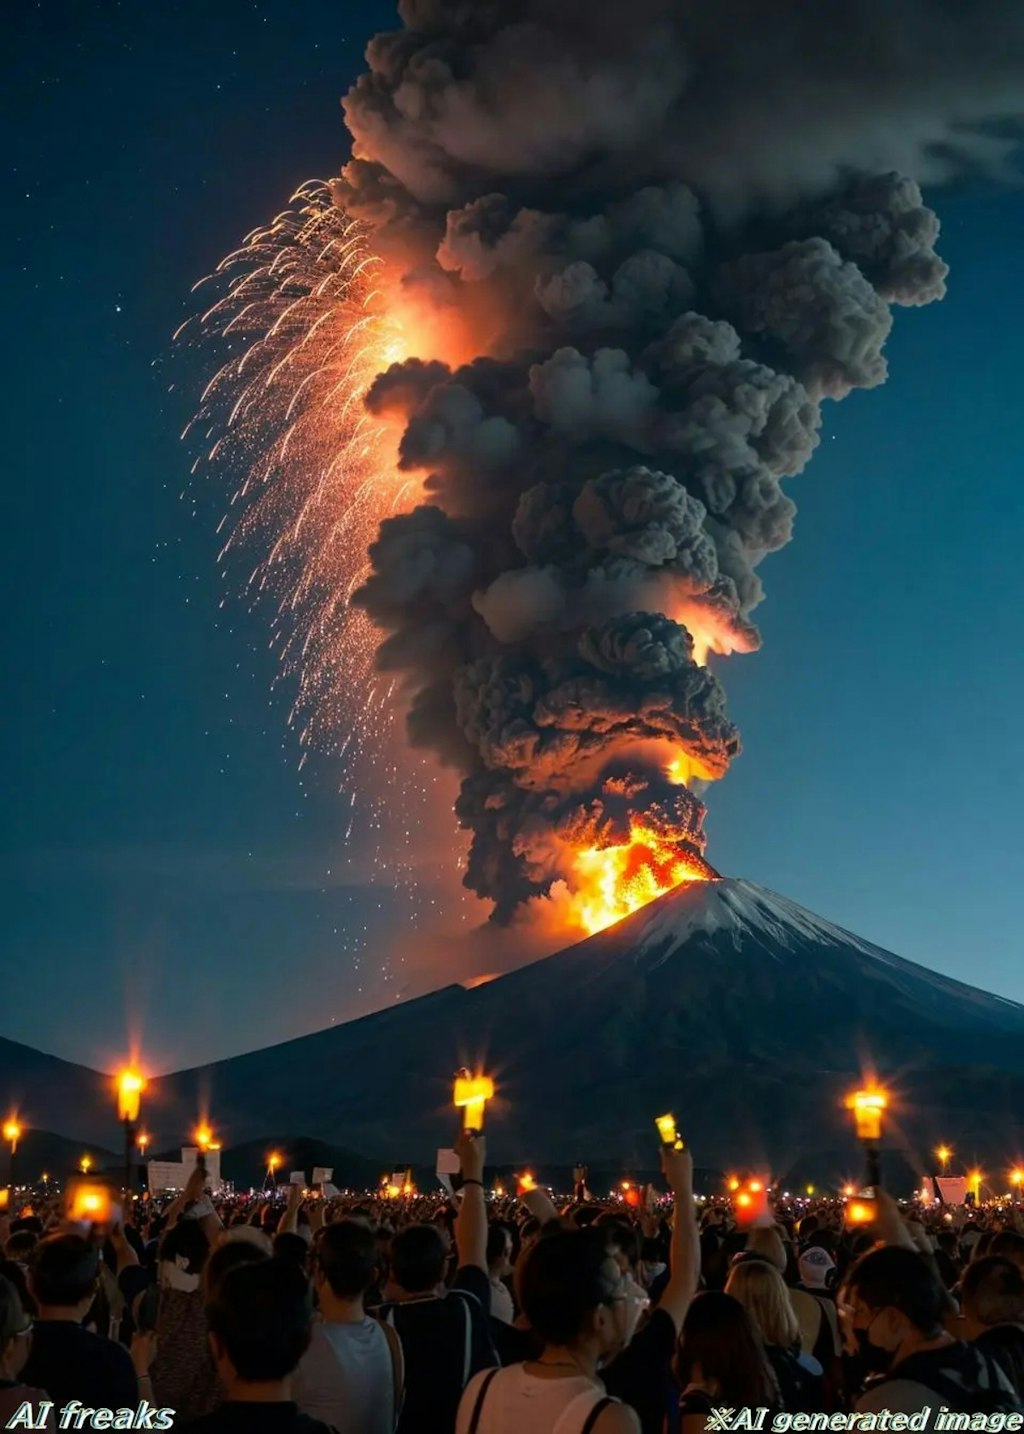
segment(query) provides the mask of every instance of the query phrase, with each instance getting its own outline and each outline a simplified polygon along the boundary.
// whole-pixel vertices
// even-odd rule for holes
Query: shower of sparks
[[[374,672],[376,630],[348,600],[365,573],[367,549],[383,517],[413,505],[418,483],[397,470],[395,432],[365,411],[362,397],[377,374],[408,355],[406,336],[384,289],[383,264],[368,246],[365,228],[336,209],[326,185],[311,181],[298,189],[287,210],[253,233],[195,288],[214,291],[214,301],[174,337],[191,336],[227,352],[186,432],[201,433],[209,445],[205,459],[231,475],[241,474],[223,522],[222,562],[236,552],[254,561],[246,587],[254,600],[268,598],[274,605],[271,645],[295,694],[289,721],[297,730],[303,764],[310,749],[343,759],[347,774],[384,767],[377,775],[393,781],[394,681]],[[351,813],[356,789],[346,777]]]

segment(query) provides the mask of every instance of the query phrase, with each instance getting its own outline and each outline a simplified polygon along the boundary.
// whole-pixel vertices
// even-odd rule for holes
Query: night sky
[[[0,1033],[71,1058],[109,1066],[137,1035],[151,1069],[183,1065],[297,1035],[399,995],[401,979],[381,979],[382,952],[413,918],[408,903],[371,879],[326,763],[297,771],[300,749],[285,723],[290,700],[267,648],[267,613],[249,611],[217,571],[215,526],[225,492],[183,496],[192,454],[178,441],[203,373],[198,358],[171,359],[170,335],[194,307],[189,288],[254,226],[280,210],[299,181],[336,172],[347,152],[339,98],[361,66],[365,38],[391,22],[392,7],[379,3],[37,3],[16,0],[6,11],[5,86],[6,455],[0,534],[8,674],[3,715],[2,949],[6,976]],[[806,473],[788,485],[800,508],[794,544],[764,564],[763,652],[719,665],[746,752],[709,797],[709,856],[720,870],[759,881],[902,955],[1005,995],[1024,1000],[1020,931],[1023,667],[1014,587],[1024,518],[1017,431],[1024,309],[1019,273],[1024,207],[1021,192],[977,184],[930,197],[944,220],[941,251],[954,270],[945,303],[896,315],[888,386],[827,408],[824,443]]]

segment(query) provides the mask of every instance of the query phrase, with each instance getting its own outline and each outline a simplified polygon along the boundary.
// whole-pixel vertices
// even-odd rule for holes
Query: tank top
[[[600,1387],[583,1375],[564,1378],[542,1378],[528,1373],[522,1365],[514,1365],[502,1370],[485,1372],[472,1380],[463,1395],[456,1426],[456,1434],[523,1434],[524,1429],[533,1434],[589,1434],[600,1411],[613,1402]]]

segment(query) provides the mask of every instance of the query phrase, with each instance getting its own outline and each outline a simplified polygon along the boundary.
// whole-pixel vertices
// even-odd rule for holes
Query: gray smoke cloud
[[[1008,163],[1009,125],[1024,113],[1024,12],[999,0],[816,0],[461,0],[400,0],[401,28],[370,41],[367,70],[344,101],[354,154],[333,187],[337,204],[372,227],[372,241],[407,287],[473,339],[479,356],[458,368],[417,357],[380,375],[366,398],[371,411],[401,418],[400,466],[425,473],[427,503],[383,523],[365,584],[354,598],[383,630],[379,664],[405,676],[411,739],[463,774],[456,815],[472,837],[465,881],[507,921],[522,903],[573,877],[572,848],[621,841],[633,815],[703,851],[701,785],[724,774],[740,745],[706,652],[752,652],[761,642],[751,614],[763,597],[759,564],[791,539],[796,506],[781,485],[803,471],[818,441],[823,403],[884,382],[893,308],[941,299],[948,270],[935,250],[939,226],[918,185]],[[673,758],[683,758],[690,786],[668,779]]]

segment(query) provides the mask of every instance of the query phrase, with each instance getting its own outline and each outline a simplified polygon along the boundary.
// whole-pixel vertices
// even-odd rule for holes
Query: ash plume
[[[740,744],[707,654],[756,650],[761,561],[792,537],[795,508],[782,483],[802,472],[818,442],[823,403],[884,382],[893,307],[923,305],[943,297],[947,267],[934,251],[939,226],[918,185],[1008,164],[1007,125],[1024,111],[1024,13],[990,0],[854,0],[840,5],[777,0],[604,0],[401,0],[401,29],[370,41],[367,70],[343,102],[354,154],[333,189],[336,204],[365,225],[406,295],[475,357],[450,365],[427,353],[380,373],[367,394],[369,412],[401,419],[400,467],[425,477],[426,502],[381,524],[367,580],[353,598],[383,631],[377,664],[405,681],[410,739],[462,774],[457,819],[472,835],[465,881],[507,922],[523,903],[573,879],[573,851],[627,840],[633,817],[700,853],[703,784],[724,775]]]

